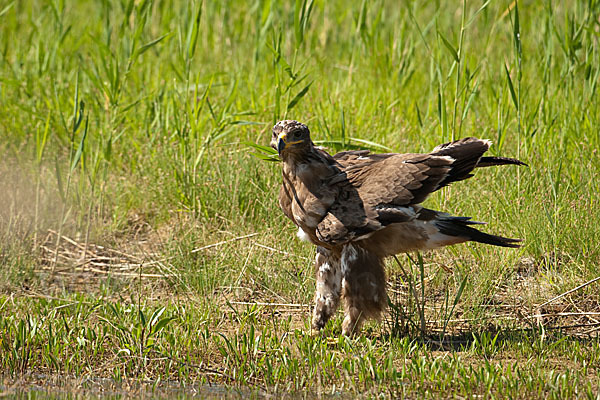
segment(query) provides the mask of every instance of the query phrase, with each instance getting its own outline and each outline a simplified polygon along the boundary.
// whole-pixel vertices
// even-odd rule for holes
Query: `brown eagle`
[[[512,158],[482,156],[490,146],[490,141],[471,137],[440,145],[428,154],[372,154],[368,150],[344,151],[332,156],[312,143],[308,126],[293,120],[283,120],[274,125],[271,146],[277,149],[282,162],[283,183],[279,195],[279,204],[285,215],[299,227],[298,236],[315,244],[317,248],[315,264],[316,290],[312,327],[317,331],[323,328],[338,307],[340,296],[343,300],[345,316],[342,327],[345,336],[357,332],[365,318],[379,318],[387,303],[385,274],[383,260],[387,256],[417,250],[426,250],[468,241],[472,241],[506,247],[519,247],[520,240],[483,233],[472,226],[478,223],[467,217],[458,217],[425,208],[421,204],[429,194],[453,182],[468,179],[475,168],[499,165],[526,165],[520,161]]]

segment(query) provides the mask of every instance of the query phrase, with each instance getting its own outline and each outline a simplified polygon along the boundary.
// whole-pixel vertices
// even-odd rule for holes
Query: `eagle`
[[[514,158],[483,156],[492,143],[488,140],[469,137],[439,145],[427,154],[372,153],[368,150],[343,151],[332,156],[312,142],[307,125],[294,120],[284,120],[274,124],[270,145],[277,150],[282,164],[282,184],[279,195],[279,205],[286,217],[299,227],[297,236],[316,245],[315,271],[316,275],[316,289],[312,319],[312,329],[317,332],[323,328],[337,309],[341,298],[344,307],[343,334],[349,336],[356,334],[366,319],[379,319],[387,304],[386,279],[383,262],[386,257],[410,251],[427,250],[469,241],[473,241],[498,246],[516,248],[521,240],[484,233],[473,226],[481,223],[471,219],[425,208],[421,204],[431,193],[454,182],[470,178],[475,168],[499,165],[527,165]]]

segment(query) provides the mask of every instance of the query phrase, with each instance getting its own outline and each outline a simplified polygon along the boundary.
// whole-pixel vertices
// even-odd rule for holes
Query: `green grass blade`
[[[514,41],[516,47],[517,53],[519,60],[522,58],[521,35],[519,16],[518,2],[519,1],[515,0],[514,13],[513,33]]]
[[[84,129],[77,149],[72,162],[70,170],[71,172],[72,173],[81,160],[84,151],[86,136],[87,138],[88,128],[88,117],[86,117],[85,122]]]
[[[299,91],[296,95],[290,102],[287,107],[288,111],[292,109],[307,93],[314,81],[312,81],[306,85],[303,89]]]
[[[201,18],[202,14],[203,2],[201,1],[197,8],[193,18],[189,23],[187,36],[186,41],[186,51],[187,59],[190,60],[194,57],[196,50],[196,46],[200,29]]]
[[[443,35],[439,30],[437,35],[441,38],[442,42],[453,58],[455,62],[459,63],[459,56],[456,49],[454,47]]]
[[[5,14],[12,8],[15,3],[15,1],[14,1],[10,3],[0,11],[0,17],[1,17]]]
[[[170,34],[172,33],[168,33],[161,36],[156,39],[149,42],[143,45],[139,48],[136,51],[136,55],[141,55],[157,44],[161,42],[164,39],[172,35]]]
[[[364,139],[352,137],[349,137],[350,142],[355,142],[360,144],[370,149],[378,150],[383,151],[390,152],[394,151],[391,148],[381,144],[371,141]]]
[[[492,0],[487,0],[469,19],[469,20],[465,25],[465,27],[468,27],[476,18],[479,14],[487,8],[491,1]]]
[[[505,68],[505,71],[508,85],[511,96],[511,98],[516,109],[519,110],[519,106],[517,98],[513,84],[508,68],[506,64],[504,64]]]
[[[280,162],[279,156],[277,151],[269,146],[260,145],[255,143],[249,142],[243,142],[243,144],[249,147],[259,151],[259,153],[251,152],[252,155],[260,159],[265,161],[276,162]]]

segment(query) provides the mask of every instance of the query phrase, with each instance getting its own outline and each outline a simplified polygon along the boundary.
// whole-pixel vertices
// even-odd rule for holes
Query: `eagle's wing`
[[[359,158],[363,158],[368,156],[370,152],[369,150],[350,150],[348,151],[344,151],[337,153],[336,154],[332,156],[335,160],[341,163],[345,163],[349,161],[354,161]]]
[[[417,217],[418,208],[412,206],[419,204],[432,192],[438,189],[439,185],[450,173],[454,159],[445,155],[421,154],[375,154],[373,155],[362,155],[353,160],[347,159],[340,163],[344,166],[343,173],[332,179],[331,184],[339,185],[339,195],[317,228],[317,236],[321,241],[334,244],[346,242],[360,237],[364,237],[392,223],[409,221]]]
[[[370,164],[363,164],[351,165],[346,168],[346,172],[354,186],[358,188],[361,197],[366,204],[373,207],[384,205],[390,205],[403,206],[421,203],[432,192],[438,189],[440,183],[451,172],[454,159],[450,157],[427,154],[396,154],[377,160]]]

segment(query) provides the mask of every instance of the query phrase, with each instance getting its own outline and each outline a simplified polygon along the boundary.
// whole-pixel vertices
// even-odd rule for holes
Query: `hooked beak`
[[[300,140],[289,142],[287,140],[287,133],[283,133],[279,134],[277,141],[277,149],[280,156],[282,152],[285,148],[286,148],[291,145],[297,144],[302,142],[302,140]]]
[[[286,142],[286,133],[282,133],[278,136],[277,147],[278,152],[281,156],[282,151],[285,149],[287,143]]]

